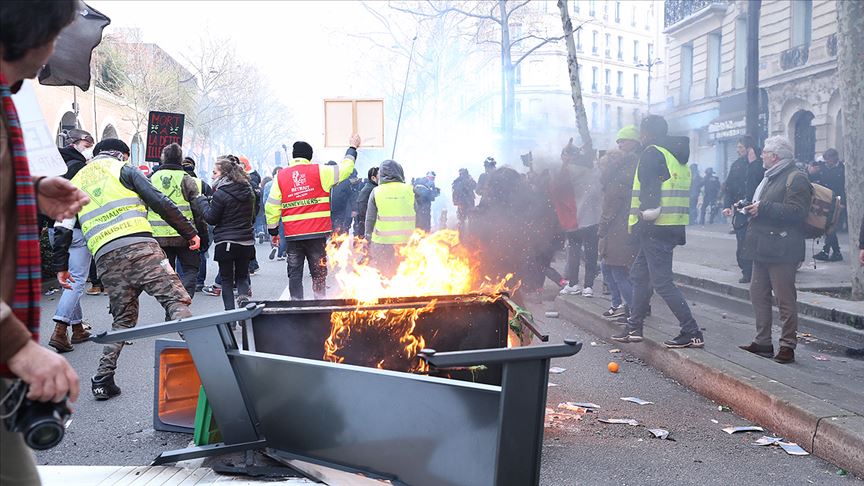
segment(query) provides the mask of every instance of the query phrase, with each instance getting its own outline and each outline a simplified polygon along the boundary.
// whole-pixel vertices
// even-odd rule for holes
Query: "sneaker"
[[[202,287],[201,292],[207,295],[212,296],[217,296],[215,297],[221,296],[221,287],[218,287],[214,285],[210,285],[212,286],[206,286]]]
[[[625,325],[629,323],[629,315],[624,315],[619,317],[613,321],[619,324],[625,324]]]
[[[109,375],[96,376],[91,379],[92,392],[96,400],[106,400],[118,395],[121,394],[121,389],[114,383],[114,374]]]
[[[626,343],[630,342],[634,343],[643,342],[643,331],[640,329],[636,330],[632,329],[624,329],[621,333],[611,336],[611,339],[620,342]]]
[[[204,288],[204,285],[196,285],[196,292],[202,292]]]
[[[278,247],[275,247],[275,246],[271,248],[268,258],[272,261],[275,257],[278,250]]]
[[[578,295],[582,293],[582,287],[577,284],[575,285],[568,285],[561,289],[560,294],[563,295]]]
[[[669,348],[688,348],[686,347],[700,348],[704,347],[704,340],[702,335],[692,336],[683,334],[679,334],[678,336],[670,340],[664,341],[664,345]]]
[[[621,304],[622,305],[610,307],[610,309],[606,311],[602,314],[603,317],[609,319],[615,319],[624,315],[626,311],[625,305]]]
[[[86,292],[87,295],[96,296],[94,295],[99,295],[104,292],[103,291],[103,287],[98,285],[91,285],[89,289]]]
[[[286,256],[282,255],[284,256],[279,256],[275,259],[278,261],[286,261]]]
[[[822,251],[812,256],[814,260],[823,261],[829,261],[830,258],[828,253],[824,251]]]
[[[581,295],[584,297],[588,298],[592,298],[594,294],[593,293],[593,289],[590,287],[586,287],[582,290]]]
[[[743,350],[763,357],[770,358],[774,357],[774,349],[773,345],[759,345],[755,343],[752,343],[748,345],[743,345],[737,346]]]
[[[834,252],[829,258],[828,261],[832,262],[843,261],[843,258],[842,254],[838,252]]]

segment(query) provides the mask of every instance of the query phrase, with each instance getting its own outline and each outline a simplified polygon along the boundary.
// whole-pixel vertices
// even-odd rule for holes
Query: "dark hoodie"
[[[200,195],[192,201],[193,208],[197,209],[203,215],[206,222],[214,226],[213,235],[215,244],[225,241],[240,243],[253,241],[253,224],[255,217],[254,207],[255,203],[253,191],[249,184],[228,182],[218,186],[214,191],[211,199]]]
[[[357,213],[354,224],[354,234],[358,237],[365,237],[365,219],[367,214],[368,204],[372,192],[378,184],[370,179],[367,179],[365,185],[360,191],[355,204],[355,210]]]
[[[67,166],[67,172],[63,177],[70,180],[77,174],[79,170],[85,166],[86,162],[86,157],[73,146],[69,146],[58,150],[60,154]]]
[[[397,162],[392,160],[386,160],[381,163],[378,174],[379,180],[379,186],[388,183],[405,183],[403,167]],[[374,196],[377,186],[370,193],[365,219],[365,238],[371,241],[371,235],[374,229],[375,223],[377,219],[377,207]]]
[[[657,145],[666,149],[673,154],[681,165],[687,165],[689,160],[689,138],[667,136],[655,141],[648,141],[640,156],[637,174],[640,184],[639,209],[644,210],[660,207],[662,183],[670,178],[663,154],[650,145]],[[634,228],[634,233],[638,231],[645,231],[647,235],[677,245],[686,244],[685,225],[667,226],[656,226],[651,223],[640,220]]]

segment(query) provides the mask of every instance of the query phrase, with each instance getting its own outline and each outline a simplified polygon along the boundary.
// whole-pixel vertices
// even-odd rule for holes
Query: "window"
[[[637,8],[638,7],[634,6],[632,8],[632,12],[631,21],[630,23],[631,27],[635,27],[636,26],[637,18]]]
[[[604,104],[604,129],[608,131],[609,130],[611,129],[611,109],[610,105],[606,104],[605,106]]]
[[[638,73],[633,75],[633,90],[634,98],[639,99],[640,84],[639,81],[639,75]]]
[[[592,67],[592,82],[591,89],[594,93],[598,92],[598,68],[596,67]]]
[[[517,122],[521,122],[522,116],[522,110],[521,101],[516,99],[515,104],[515,117]]]
[[[610,69],[605,69],[605,81],[604,88],[605,94],[611,94],[611,74]]]
[[[719,31],[708,35],[708,57],[706,77],[706,96],[716,96],[718,93],[719,78],[721,66],[721,34]]]
[[[633,45],[633,50],[634,56],[633,60],[635,64],[639,64],[640,63],[639,52],[640,44],[638,40],[634,40]]]
[[[638,127],[641,123],[641,113],[639,109],[634,107],[633,112],[633,123]]]
[[[693,48],[692,44],[686,44],[681,46],[680,59],[680,85],[679,104],[685,104],[690,102],[690,92],[693,79]]]
[[[606,33],[608,34],[605,34],[605,57],[607,58],[611,58],[611,34]]]
[[[603,20],[608,20],[608,2],[604,1],[603,4]]]
[[[592,31],[592,53],[593,55],[597,55],[598,51],[598,33],[595,29],[595,31]]]
[[[619,96],[623,96],[623,72],[621,71],[617,71],[617,79],[616,94]]]
[[[581,28],[577,30],[576,31],[576,46],[577,50],[581,52],[582,50],[582,45],[581,34],[582,30]]]
[[[617,119],[616,117],[617,123],[617,128],[619,128],[620,129],[623,125],[623,108],[619,106],[618,108],[617,106]]]
[[[617,47],[618,45],[617,57],[619,61],[623,61],[624,57],[623,50],[623,38],[622,36],[618,36],[617,41],[618,39]]]
[[[596,15],[595,0],[589,0],[589,15],[592,17],[596,17]]]
[[[621,2],[616,0],[615,4],[614,15],[614,20],[616,23],[620,23],[621,19]]]
[[[578,14],[580,11],[580,0],[575,0],[573,3],[574,7],[573,10],[575,14]]]
[[[746,76],[747,52],[747,23],[746,18],[740,17],[736,19],[735,30],[734,65],[733,87],[737,89],[744,88]]]
[[[591,105],[591,123],[592,129],[597,129],[599,125],[598,122],[597,115],[598,117],[598,106],[597,102],[592,102]]]
[[[653,43],[648,43],[647,46],[647,62],[650,63],[652,62],[654,56],[653,55]]]
[[[810,46],[812,31],[811,26],[813,13],[812,10],[812,0],[797,0],[792,3],[792,16],[791,47]]]

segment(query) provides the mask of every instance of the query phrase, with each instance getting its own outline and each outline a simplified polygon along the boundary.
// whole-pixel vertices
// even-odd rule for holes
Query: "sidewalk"
[[[843,357],[841,349],[818,339],[803,336],[799,341],[794,364],[782,365],[738,349],[737,345],[751,342],[756,330],[750,317],[700,303],[691,303],[694,314],[705,336],[706,348],[676,350],[665,348],[661,342],[678,334],[678,324],[660,297],[654,296],[652,303],[653,315],[645,321],[645,341],[637,344],[620,344],[622,348],[702,395],[731,407],[735,412],[796,442],[810,452],[859,476],[864,476],[864,361]],[[563,317],[605,340],[621,328],[600,316],[610,305],[606,296],[599,295],[592,299],[575,296],[558,296],[556,306]],[[780,330],[775,325],[775,340]]]

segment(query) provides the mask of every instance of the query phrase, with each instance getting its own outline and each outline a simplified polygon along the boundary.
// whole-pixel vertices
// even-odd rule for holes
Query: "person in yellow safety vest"
[[[265,205],[265,214],[269,232],[274,246],[279,246],[278,226],[282,224],[286,241],[287,265],[289,281],[289,290],[292,300],[303,300],[304,296],[302,279],[304,266],[308,260],[314,293],[316,299],[325,299],[327,270],[326,261],[326,241],[332,230],[329,190],[335,185],[348,178],[354,170],[354,166],[361,140],[355,133],[350,139],[344,159],[337,165],[321,165],[311,163],[313,149],[307,142],[299,141],[293,144],[293,157],[288,166],[278,172]]]
[[[686,300],[673,281],[672,267],[674,246],[686,244],[685,228],[689,221],[689,193],[691,178],[687,165],[689,157],[689,139],[685,137],[667,137],[668,125],[664,118],[657,115],[651,115],[642,120],[640,134],[643,147],[633,181],[628,228],[636,244],[637,253],[630,270],[633,287],[633,304],[626,327],[621,333],[614,335],[612,339],[621,342],[641,342],[643,338],[643,323],[648,311],[652,288],[664,301],[678,320],[680,327],[679,335],[663,343],[670,348],[694,347],[703,348],[704,338]]]
[[[147,208],[155,211],[186,240],[191,250],[198,250],[200,239],[195,229],[170,199],[156,189],[138,169],[127,163],[130,153],[128,146],[119,139],[104,139],[96,145],[93,158],[70,181],[90,197],[90,201],[72,218],[61,222],[67,228],[72,228],[77,218],[89,249],[95,258],[99,275],[108,290],[109,310],[114,319],[112,329],[130,328],[138,324],[139,298],[142,291],[156,298],[166,311],[168,320],[192,316],[189,307],[191,299],[154,238],[151,224],[147,221]],[[122,342],[104,346],[97,372],[91,381],[93,395],[98,400],[104,400],[120,394],[120,388],[115,384],[114,377],[118,358],[123,346]],[[68,242],[55,242],[55,250],[66,254],[56,259],[58,283],[69,289],[71,279],[68,269]]]
[[[402,166],[394,160],[386,160],[381,163],[378,173],[379,184],[371,193],[367,207],[365,222],[365,240],[371,242],[369,252],[371,264],[386,276],[391,276],[396,271],[396,246],[407,243],[416,228],[415,201],[415,192],[413,186],[406,184]]]
[[[204,233],[206,226],[200,214],[196,214],[190,202],[182,189],[182,182],[187,178],[197,183],[199,195],[204,190],[200,180],[189,175],[182,166],[183,160],[182,149],[179,144],[173,143],[163,148],[160,159],[160,166],[149,177],[155,188],[171,200],[178,208],[186,220],[194,223],[200,233]],[[167,257],[171,266],[176,270],[177,262],[181,263],[182,271],[181,280],[190,298],[194,297],[200,263],[199,250],[191,250],[188,246],[185,239],[155,211],[151,209],[146,217],[152,228],[153,236]]]

